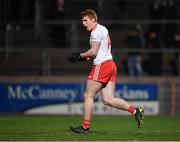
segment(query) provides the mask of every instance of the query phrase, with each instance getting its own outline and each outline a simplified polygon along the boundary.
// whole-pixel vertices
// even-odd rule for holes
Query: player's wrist
[[[83,58],[81,54],[82,53],[78,53],[79,55],[78,56],[78,60],[81,61],[83,60]]]
[[[77,53],[70,53],[72,54],[68,57],[69,61],[74,62],[81,61],[85,61],[86,59],[87,58],[83,58],[79,52],[75,52]]]

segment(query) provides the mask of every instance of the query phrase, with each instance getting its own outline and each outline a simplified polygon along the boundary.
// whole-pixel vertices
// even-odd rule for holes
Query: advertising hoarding
[[[28,83],[0,83],[0,113],[15,113],[36,114],[83,114],[83,94],[85,83]],[[128,84],[117,83],[115,93],[115,97],[119,97],[125,99],[130,103],[136,106],[143,106],[147,115],[155,115],[159,113],[158,89],[157,84],[153,83],[149,84],[139,83],[126,83]],[[94,114],[106,115],[111,114],[115,115],[118,114],[127,114],[129,113],[107,106],[105,106],[102,102],[100,95],[95,98],[94,109]]]

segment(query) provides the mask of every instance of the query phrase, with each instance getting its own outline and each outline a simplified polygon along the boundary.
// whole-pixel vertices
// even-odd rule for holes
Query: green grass
[[[85,135],[72,133],[69,129],[70,126],[78,126],[81,122],[83,116],[27,116],[20,115],[16,116],[0,116],[0,141],[34,141],[39,141],[43,140],[48,141],[52,140],[57,141],[127,141],[180,141],[180,117],[164,117],[146,116],[145,118],[143,127],[140,129],[136,128],[136,123],[134,119],[130,116],[93,116],[92,124],[91,129],[92,133]]]

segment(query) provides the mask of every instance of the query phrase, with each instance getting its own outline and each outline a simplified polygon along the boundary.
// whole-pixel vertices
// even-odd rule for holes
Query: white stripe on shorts
[[[93,80],[98,80],[99,73],[101,65],[102,64],[97,64],[99,65],[96,65],[93,77]]]

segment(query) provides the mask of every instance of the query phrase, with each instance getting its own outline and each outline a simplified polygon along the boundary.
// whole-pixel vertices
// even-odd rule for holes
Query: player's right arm
[[[85,52],[84,52],[79,55],[83,58],[91,58],[96,56],[98,51],[100,47],[100,41],[91,41],[91,48]]]
[[[90,60],[90,58],[92,58],[96,56],[99,48],[100,46],[100,42],[98,41],[92,41],[91,44],[91,48],[85,52],[81,53],[73,53],[67,58],[72,62],[81,61]]]

